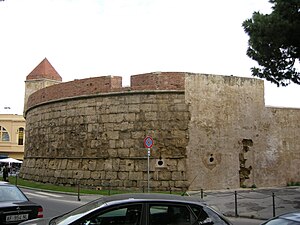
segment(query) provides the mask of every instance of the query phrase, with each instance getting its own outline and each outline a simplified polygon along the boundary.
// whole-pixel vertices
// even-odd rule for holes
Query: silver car
[[[119,194],[100,198],[91,202],[63,215],[53,218],[33,220],[21,223],[23,225],[65,225],[69,224],[84,225],[165,225],[169,224],[180,225],[186,225],[203,224],[210,225],[214,224],[223,225],[230,225],[231,223],[222,215],[202,202],[200,198],[196,198],[188,196],[180,196],[168,194]]]
[[[300,212],[292,212],[290,213],[286,213],[273,218],[272,218],[261,225],[300,225]]]

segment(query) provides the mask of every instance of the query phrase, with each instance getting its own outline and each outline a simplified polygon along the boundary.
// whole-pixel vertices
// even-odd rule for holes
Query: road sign
[[[154,143],[153,138],[149,136],[147,136],[144,140],[144,146],[147,148],[152,148],[152,147]]]

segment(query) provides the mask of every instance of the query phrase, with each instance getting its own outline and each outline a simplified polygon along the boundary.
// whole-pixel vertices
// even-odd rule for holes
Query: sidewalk
[[[207,204],[215,207],[226,216],[231,217],[235,217],[237,213],[238,217],[242,217],[265,220],[271,218],[275,214],[276,216],[283,213],[295,211],[300,211],[300,187],[294,187],[268,188],[244,189],[231,190],[211,191],[203,191],[202,194],[198,191],[188,192],[189,195],[194,196],[203,196],[203,199]]]

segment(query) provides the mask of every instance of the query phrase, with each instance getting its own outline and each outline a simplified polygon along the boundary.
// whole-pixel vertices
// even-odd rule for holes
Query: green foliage
[[[300,186],[300,182],[296,182],[292,181],[292,182],[287,183],[287,186]]]
[[[258,187],[254,184],[253,184],[249,187],[247,185],[243,184],[242,183],[241,188],[257,188]]]
[[[16,177],[9,177],[9,182],[13,184],[17,184],[19,186],[32,188],[44,190],[48,190],[62,192],[73,193],[77,193],[78,191],[78,187],[76,186],[72,187],[62,186],[50,184],[42,183],[31,181],[26,180],[19,178],[16,179]],[[108,191],[110,190],[102,190],[88,189],[80,188],[80,193],[87,194],[91,194],[108,195]]]
[[[300,85],[300,74],[296,67],[296,62],[299,62],[300,56],[300,0],[269,0],[270,3],[274,4],[272,8],[273,12],[270,14],[262,14],[259,12],[254,12],[251,19],[245,20],[242,25],[245,31],[249,36],[247,55],[259,64],[259,68],[255,67],[251,68],[252,74],[254,76],[265,79],[280,86],[286,86],[292,82]]]

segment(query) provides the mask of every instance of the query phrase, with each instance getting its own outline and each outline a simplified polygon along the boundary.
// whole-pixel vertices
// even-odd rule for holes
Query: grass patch
[[[11,177],[9,177],[9,183],[24,187],[39,189],[44,190],[48,190],[60,192],[73,193],[75,194],[78,193],[78,186],[65,186],[50,184],[43,183],[32,181],[25,180],[21,178]],[[80,188],[80,190],[79,190],[81,194],[89,194],[108,195],[126,193],[125,191],[113,190],[100,190],[92,189]]]
[[[300,182],[295,182],[291,181],[293,182],[287,183],[287,186],[300,186]]]
[[[11,177],[13,176],[9,177],[9,182],[12,184],[24,187],[32,188],[51,191],[62,192],[77,194],[78,192],[78,186],[65,186],[50,184],[43,183],[25,180],[21,178],[17,177]],[[103,190],[98,190],[90,188],[90,189],[80,187],[80,191],[79,189],[80,194],[91,194],[106,195],[110,195],[126,193],[132,193],[136,192],[139,193],[143,192],[143,190],[139,191],[131,191],[125,190],[127,191],[117,190],[113,190],[107,189]],[[169,193],[180,195],[184,193],[182,192],[161,191],[162,192],[155,192],[156,193],[171,194]],[[145,191],[147,191],[146,188]]]

